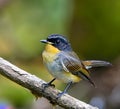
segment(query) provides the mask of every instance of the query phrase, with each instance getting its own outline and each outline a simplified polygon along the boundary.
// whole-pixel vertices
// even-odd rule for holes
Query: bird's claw
[[[54,88],[56,86],[53,84],[47,83],[43,83],[42,85],[43,89],[44,89],[50,86]]]
[[[62,92],[57,94],[57,100],[59,98],[67,92],[62,91],[64,92]]]
[[[48,85],[52,87],[55,88],[55,85],[53,84]]]

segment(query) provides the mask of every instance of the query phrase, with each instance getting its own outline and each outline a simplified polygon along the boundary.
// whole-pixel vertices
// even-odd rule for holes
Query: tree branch
[[[42,80],[34,75],[32,75],[29,73],[19,68],[7,61],[2,58],[0,58],[0,74],[15,82],[20,85],[30,90],[31,92],[40,97],[42,96],[46,98],[52,103],[56,104],[67,109],[99,109],[96,107],[94,107],[79,100],[70,96],[67,94],[65,94],[58,99],[57,100],[57,95],[60,91],[56,89],[51,87],[45,88],[45,91],[44,88],[42,86],[43,82],[44,83],[46,82]]]

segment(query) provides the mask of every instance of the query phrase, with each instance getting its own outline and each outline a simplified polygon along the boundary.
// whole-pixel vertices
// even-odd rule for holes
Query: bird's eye
[[[56,40],[56,43],[59,44],[60,42],[60,40]]]

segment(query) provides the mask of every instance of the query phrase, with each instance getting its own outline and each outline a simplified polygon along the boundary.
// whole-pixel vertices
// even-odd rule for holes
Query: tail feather
[[[89,72],[86,68],[82,68],[80,71],[73,73],[78,76],[82,79],[89,82],[90,83],[95,87],[96,87],[95,83],[93,81],[90,77]]]
[[[111,62],[97,60],[89,60],[85,61],[82,61],[82,62],[84,65],[86,69],[88,69],[96,67],[105,67],[113,65],[110,63]]]
[[[79,72],[78,76],[79,76],[84,80],[88,81],[90,83],[95,87],[96,87],[95,83],[93,81],[90,77],[91,76],[86,75],[82,72]]]

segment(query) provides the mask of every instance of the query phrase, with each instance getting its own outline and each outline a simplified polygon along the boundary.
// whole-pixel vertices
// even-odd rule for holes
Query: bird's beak
[[[40,42],[48,44],[51,44],[52,46],[53,43],[46,40],[40,40]]]
[[[40,42],[45,43],[47,43],[47,40],[40,40]]]

